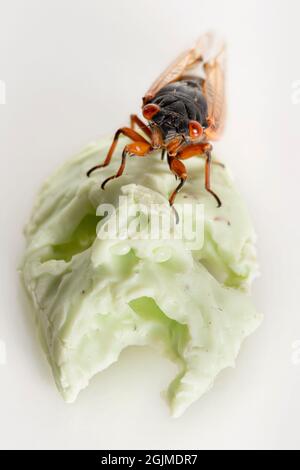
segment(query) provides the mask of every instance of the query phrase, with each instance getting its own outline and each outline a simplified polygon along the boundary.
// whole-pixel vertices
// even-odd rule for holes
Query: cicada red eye
[[[160,107],[158,105],[149,103],[151,104],[148,104],[143,107],[143,116],[146,118],[144,119],[150,120],[160,111]]]
[[[195,121],[190,121],[189,124],[189,134],[191,139],[197,139],[201,137],[203,133],[203,128],[199,122]]]

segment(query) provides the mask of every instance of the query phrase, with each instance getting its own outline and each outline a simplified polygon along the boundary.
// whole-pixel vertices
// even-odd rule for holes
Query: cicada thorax
[[[200,134],[201,129],[205,129],[208,125],[206,120],[208,108],[206,99],[202,92],[201,83],[201,79],[185,79],[170,84],[162,88],[150,102],[143,108],[149,116],[144,115],[148,119],[150,118],[153,125],[159,127],[164,142],[168,142],[178,136],[183,136],[188,140],[193,137],[193,134]]]

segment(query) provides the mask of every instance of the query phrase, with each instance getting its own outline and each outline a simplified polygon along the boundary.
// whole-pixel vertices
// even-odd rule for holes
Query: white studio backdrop
[[[89,0],[0,0],[0,201],[1,230],[0,235],[0,448],[117,448],[224,449],[299,448],[300,392],[299,229],[300,67],[299,55],[300,33],[300,3],[296,0],[228,0],[224,1],[140,0],[117,1]],[[131,349],[125,352],[118,363],[94,379],[74,405],[65,405],[56,391],[49,369],[35,336],[33,323],[25,312],[23,296],[16,271],[24,249],[22,229],[28,217],[34,195],[44,178],[64,160],[87,144],[127,123],[129,114],[140,110],[141,98],[151,82],[180,51],[191,45],[200,34],[212,29],[222,35],[228,43],[228,120],[226,134],[216,148],[217,154],[230,168],[251,212],[257,232],[262,275],[255,283],[253,294],[256,305],[265,315],[264,325],[244,344],[236,369],[223,372],[212,390],[178,420],[171,419],[159,395],[174,373],[173,367],[149,349]]]

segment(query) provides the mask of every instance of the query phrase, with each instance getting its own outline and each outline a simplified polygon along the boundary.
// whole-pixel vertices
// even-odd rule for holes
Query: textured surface
[[[175,183],[174,177],[169,173],[167,162],[161,162],[159,152],[144,159],[131,158],[125,175],[111,183],[104,192],[100,188],[101,181],[116,170],[120,157],[120,151],[116,153],[113,165],[97,172],[89,179],[85,177],[86,170],[98,159],[104,159],[107,149],[107,142],[89,148],[65,164],[53,177],[49,178],[38,195],[26,233],[28,245],[23,270],[25,285],[33,304],[39,332],[59,390],[67,401],[74,401],[79,391],[85,387],[92,376],[116,361],[124,348],[134,345],[151,345],[178,365],[178,375],[170,385],[166,395],[173,415],[178,416],[194,401],[210,388],[217,374],[225,367],[233,366],[242,341],[258,326],[261,318],[255,311],[247,294],[243,292],[248,286],[257,271],[253,231],[245,208],[233,186],[227,171],[217,166],[213,169],[213,184],[223,201],[223,208],[217,210],[214,199],[203,189],[203,161],[198,158],[191,160],[189,166],[190,180],[178,198],[178,204],[202,202],[204,206],[204,245],[190,249],[186,240],[137,240],[133,231],[127,241],[96,238],[96,227],[101,218],[95,216],[100,203],[113,203],[119,211],[118,195],[126,196],[129,209],[135,203],[159,203],[165,206],[166,215],[170,213],[167,198]],[[103,219],[98,228],[108,224],[109,220]]]

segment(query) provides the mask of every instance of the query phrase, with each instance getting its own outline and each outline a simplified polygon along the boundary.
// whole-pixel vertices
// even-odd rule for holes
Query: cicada
[[[130,127],[121,127],[116,132],[104,162],[90,169],[87,174],[88,176],[96,170],[109,165],[118,142],[119,136],[123,134],[132,141],[124,147],[119,168],[116,173],[103,181],[102,190],[109,181],[121,176],[125,169],[127,156],[147,157],[160,148],[162,152],[162,159],[166,153],[170,171],[174,174],[178,182],[169,198],[169,204],[173,206],[176,196],[187,180],[189,174],[183,160],[196,156],[205,157],[205,188],[215,199],[219,208],[222,202],[219,197],[213,190],[211,184],[211,163],[222,164],[212,160],[212,142],[218,140],[223,130],[225,117],[225,74],[224,70],[225,56],[225,47],[222,43],[216,50],[214,36],[209,33],[202,36],[193,47],[180,54],[177,58],[155,81],[142,99],[142,112],[147,124],[136,114],[130,115]],[[198,73],[194,72],[199,67]]]

